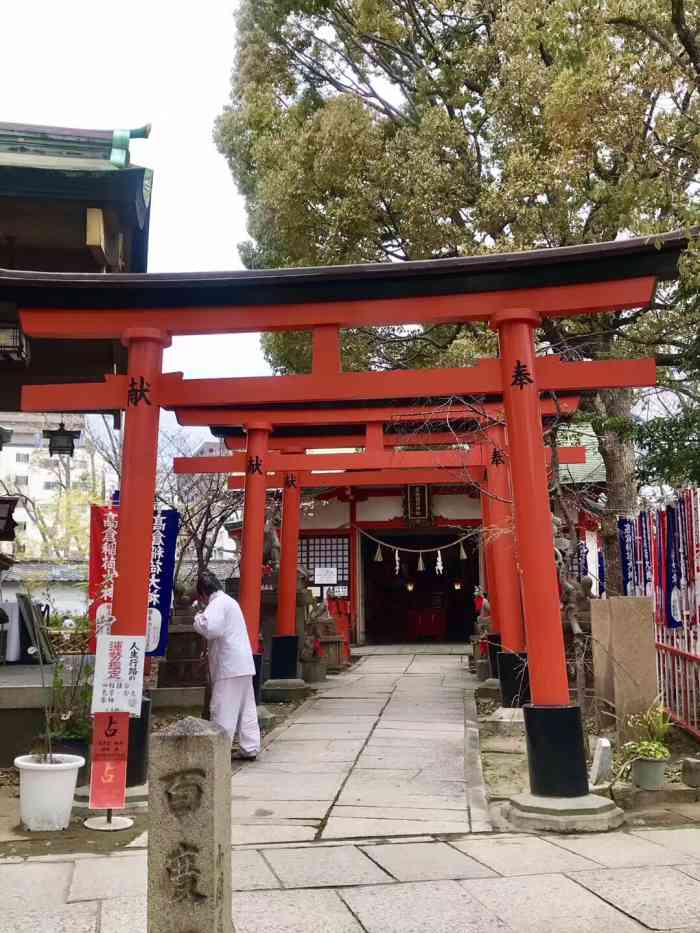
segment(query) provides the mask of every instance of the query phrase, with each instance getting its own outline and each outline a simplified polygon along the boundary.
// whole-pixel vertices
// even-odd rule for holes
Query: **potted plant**
[[[86,783],[89,772],[89,755],[92,724],[90,712],[92,691],[92,678],[93,668],[88,655],[77,655],[72,670],[72,677],[66,678],[66,666],[63,660],[54,665],[51,700],[48,708],[49,726],[54,752],[65,754],[77,755],[84,758],[86,763],[82,766],[78,774],[78,785]]]
[[[66,829],[70,822],[74,795],[79,771],[85,764],[85,757],[77,754],[58,752],[54,746],[54,727],[57,722],[69,723],[74,716],[66,715],[67,707],[57,708],[51,690],[51,696],[47,698],[47,688],[43,654],[40,648],[37,628],[40,623],[32,607],[31,633],[33,644],[29,651],[38,657],[44,703],[45,730],[42,740],[43,746],[41,751],[16,757],[14,763],[20,773],[20,815],[22,824],[29,831],[56,831]],[[63,685],[63,674],[60,673],[61,681]]]
[[[645,790],[657,790],[663,786],[665,777],[665,766],[671,755],[665,740],[673,725],[670,718],[660,702],[656,701],[644,713],[631,716],[627,719],[627,731],[635,736],[634,740],[627,742],[624,747],[625,758],[630,767],[630,779],[635,786]]]
[[[653,740],[643,740],[636,742],[630,742],[625,745],[625,752],[630,768],[630,779],[635,786],[644,790],[658,790],[663,786],[665,778],[665,767],[670,755],[669,749],[662,742]]]

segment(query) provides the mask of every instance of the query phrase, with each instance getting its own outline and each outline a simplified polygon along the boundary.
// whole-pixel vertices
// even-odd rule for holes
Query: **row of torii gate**
[[[9,273],[27,336],[63,340],[119,340],[129,349],[127,374],[105,374],[104,382],[23,387],[22,410],[44,412],[125,412],[117,566],[113,606],[113,634],[145,635],[160,408],[174,410],[181,423],[246,427],[245,452],[232,437],[227,457],[176,463],[176,471],[224,470],[239,475],[230,481],[245,488],[240,598],[255,648],[259,626],[264,511],[268,486],[285,488],[279,625],[287,630],[296,577],[299,496],[302,486],[443,482],[450,473],[482,484],[486,526],[514,530],[514,534],[490,534],[487,571],[505,650],[527,653],[532,703],[524,708],[532,792],[548,796],[580,796],[588,789],[580,709],[570,702],[553,542],[542,418],[551,416],[554,403],[543,399],[596,389],[655,385],[654,360],[572,361],[535,352],[534,333],[545,319],[644,308],[652,302],[658,277],[674,278],[685,237],[674,233],[664,237],[506,255],[418,263],[228,274],[91,276]],[[340,330],[394,324],[435,324],[485,321],[498,335],[499,356],[471,366],[414,371],[342,372]],[[163,352],[174,336],[304,329],[313,333],[312,369],[306,375],[185,380],[180,373],[162,373]],[[485,399],[484,415],[474,427],[487,441],[466,449],[409,450],[405,437],[384,434],[383,423],[403,418],[436,423],[428,399]],[[307,454],[310,429],[330,420],[364,432],[361,453]],[[300,435],[280,441],[284,425],[297,425]],[[559,455],[580,460],[580,450]],[[340,483],[334,470],[348,471]]]

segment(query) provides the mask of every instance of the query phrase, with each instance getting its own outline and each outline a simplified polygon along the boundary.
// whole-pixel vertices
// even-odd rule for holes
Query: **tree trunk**
[[[608,424],[604,424],[602,429],[597,433],[598,447],[606,469],[607,507],[602,522],[602,531],[606,569],[606,595],[612,596],[624,595],[622,567],[617,520],[619,516],[633,515],[637,509],[637,487],[634,470],[634,450],[632,441],[623,437]],[[600,391],[596,401],[596,409],[601,419],[630,419],[634,393],[630,390]]]

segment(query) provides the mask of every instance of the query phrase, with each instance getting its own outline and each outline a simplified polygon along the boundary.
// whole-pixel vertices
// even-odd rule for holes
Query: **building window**
[[[17,487],[23,486],[27,486],[29,483],[29,477],[26,475],[15,475],[15,483]]]
[[[20,463],[24,463],[28,464],[30,461],[30,455],[27,453],[16,453],[16,462]]]
[[[324,596],[329,595],[344,597],[348,596],[350,553],[350,542],[347,536],[318,537],[300,538],[298,554],[300,567],[306,569],[310,575],[310,585],[314,586],[314,572],[316,567],[335,567],[337,571],[337,585],[333,587],[324,587]]]
[[[44,490],[56,490],[60,488],[60,481],[45,481],[44,484]]]

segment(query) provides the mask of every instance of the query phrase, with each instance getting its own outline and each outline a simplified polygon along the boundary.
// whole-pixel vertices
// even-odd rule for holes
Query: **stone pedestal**
[[[262,700],[267,703],[282,702],[291,702],[304,699],[311,693],[311,690],[304,680],[295,678],[283,678],[281,679],[271,679],[265,682],[262,686]]]
[[[614,710],[619,732],[624,726],[625,720],[629,715],[645,711],[654,703],[658,694],[654,625],[651,599],[644,597],[614,597],[604,600],[592,600],[591,605],[591,628],[593,643],[594,684],[597,701],[603,701],[603,710]],[[628,737],[620,732],[620,739],[624,741]]]
[[[207,682],[207,660],[201,657],[206,648],[206,641],[193,629],[194,611],[191,607],[179,607],[174,610],[169,630],[168,641],[165,658],[161,660],[158,666],[158,687],[183,687],[204,686]]]
[[[152,736],[149,773],[150,819],[148,862],[148,933],[232,933],[231,904],[231,837],[230,742],[225,732],[213,723],[189,717]]]
[[[504,812],[507,820],[515,827],[532,832],[550,831],[561,833],[602,832],[616,828],[624,822],[624,813],[612,800],[592,794],[575,797],[542,797],[527,792],[512,798],[509,805]]]

